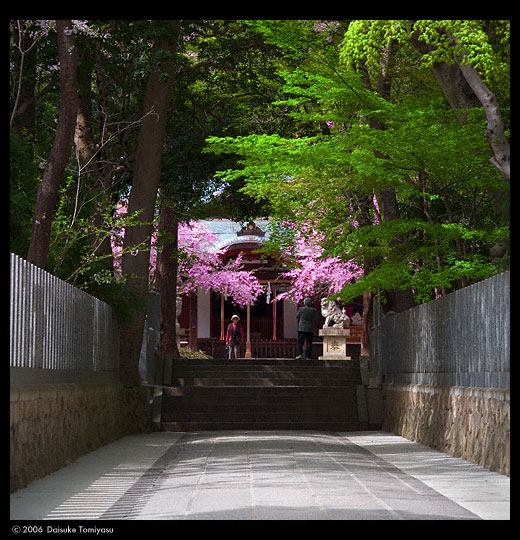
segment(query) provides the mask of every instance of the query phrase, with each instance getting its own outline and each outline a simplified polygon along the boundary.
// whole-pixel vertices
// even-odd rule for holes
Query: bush
[[[179,353],[182,358],[197,359],[207,359],[212,358],[212,357],[201,351],[195,351],[191,349],[182,347],[179,347]]]

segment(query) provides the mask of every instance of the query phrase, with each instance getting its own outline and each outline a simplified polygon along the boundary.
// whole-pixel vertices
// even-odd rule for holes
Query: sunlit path
[[[453,458],[397,436],[381,432],[272,432],[235,431],[230,432],[158,433],[128,437],[82,457],[69,466],[11,495],[11,519],[58,520],[332,520],[442,520],[509,519],[509,478],[460,459]]]

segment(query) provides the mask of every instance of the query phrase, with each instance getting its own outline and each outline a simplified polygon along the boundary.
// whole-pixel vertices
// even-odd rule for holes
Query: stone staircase
[[[296,430],[351,431],[366,429],[366,422],[361,422],[359,418],[356,391],[361,382],[359,361],[272,359],[179,359],[172,360],[172,386],[164,387],[162,392],[161,429],[165,431],[240,430]]]

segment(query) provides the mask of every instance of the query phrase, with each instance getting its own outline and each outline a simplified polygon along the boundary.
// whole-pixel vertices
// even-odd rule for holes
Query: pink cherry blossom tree
[[[306,297],[330,296],[342,290],[344,286],[360,278],[363,274],[363,269],[350,261],[343,261],[340,257],[323,256],[323,235],[313,228],[311,222],[307,220],[305,224],[297,224],[285,223],[285,226],[295,229],[295,240],[293,245],[286,248],[282,256],[293,261],[292,268],[283,273],[282,277],[290,280],[291,284],[290,290],[278,296],[278,300],[286,298],[296,302],[301,302]]]
[[[191,221],[187,223],[179,223],[179,248],[181,252],[179,259],[179,281],[178,285],[180,294],[187,294],[200,287],[227,295],[241,307],[254,302],[263,290],[258,280],[251,271],[244,271],[240,254],[235,260],[222,261],[223,250],[212,248],[218,241],[218,237],[202,224]]]
[[[263,290],[258,280],[251,271],[243,271],[242,256],[223,262],[223,250],[214,248],[219,239],[214,233],[202,224],[192,221],[179,223],[178,242],[179,251],[178,294],[188,294],[195,291],[200,287],[224,294],[240,306],[254,303]],[[280,253],[281,258],[291,262],[291,267],[282,273],[281,277],[290,280],[291,289],[276,296],[278,300],[286,299],[299,303],[307,296],[314,297],[329,296],[339,292],[346,284],[354,282],[362,276],[363,270],[351,261],[345,261],[338,257],[323,256],[323,235],[316,230],[311,221],[297,224],[285,222],[284,226],[295,230],[294,245],[284,247]],[[117,272],[121,272],[121,248],[124,235],[124,226],[112,235],[112,247],[114,255],[114,267]],[[151,241],[150,264],[150,277],[155,273],[158,246],[156,226]],[[126,207],[123,200],[116,212],[122,216],[126,213]]]
[[[179,295],[188,294],[200,287],[227,295],[240,306],[254,303],[257,297],[262,293],[263,289],[258,280],[251,271],[243,270],[242,256],[223,262],[223,250],[212,248],[219,240],[215,234],[202,224],[192,220],[187,223],[183,222],[179,223],[178,239],[179,259],[177,290]],[[121,274],[121,258],[124,233],[124,226],[113,231],[111,242],[113,253],[115,274]],[[151,280],[155,272],[159,244],[156,224],[152,235],[149,274]],[[123,200],[115,211],[118,216],[125,216],[127,209],[126,204]]]

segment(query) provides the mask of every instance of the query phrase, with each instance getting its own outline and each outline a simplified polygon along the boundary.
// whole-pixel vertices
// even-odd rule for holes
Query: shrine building
[[[290,281],[281,277],[280,261],[256,252],[268,238],[267,220],[258,220],[245,225],[225,219],[210,219],[198,221],[220,239],[211,248],[217,250],[223,250],[222,259],[226,261],[242,254],[244,270],[255,270],[255,275],[264,289],[253,305],[241,307],[222,294],[201,288],[196,293],[183,297],[182,309],[178,319],[181,329],[181,344],[185,344],[194,350],[200,350],[214,357],[224,357],[225,338],[226,330],[233,314],[239,315],[244,333],[244,342],[242,346],[241,355],[245,357],[280,358],[294,357],[296,353],[297,331],[296,315],[299,305],[289,300],[274,301],[278,295],[290,289]],[[316,329],[313,357],[317,356],[321,348],[321,339],[318,335],[318,329],[323,325],[324,319],[321,315],[319,302],[314,306],[320,314]],[[354,356],[359,348],[361,326],[353,327],[350,342]],[[355,312],[362,314],[362,303],[349,304],[351,315]]]

